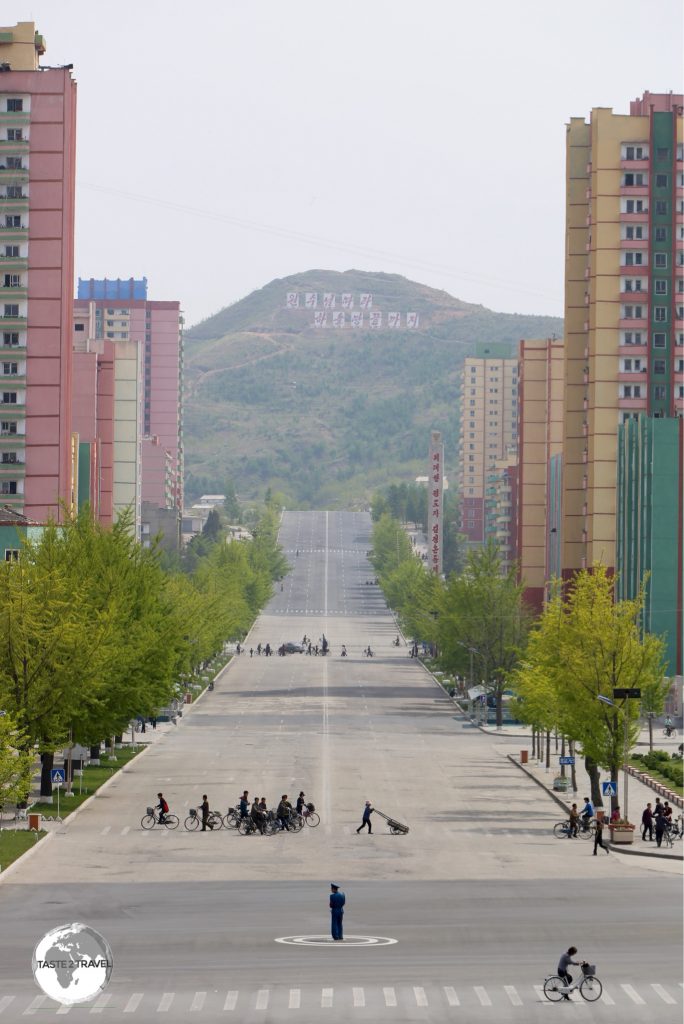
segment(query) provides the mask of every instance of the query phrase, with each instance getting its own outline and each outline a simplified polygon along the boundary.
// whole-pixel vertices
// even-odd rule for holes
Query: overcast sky
[[[46,64],[73,63],[78,86],[78,133],[76,274],[85,277],[148,276],[151,299],[180,299],[190,325],[275,278],[315,267],[396,272],[499,311],[563,315],[563,287],[565,122],[572,116],[587,116],[594,105],[628,114],[629,101],[645,91],[682,91],[682,0],[571,0],[487,0],[198,0],[22,0],[3,7],[3,21],[33,20],[47,39]]]

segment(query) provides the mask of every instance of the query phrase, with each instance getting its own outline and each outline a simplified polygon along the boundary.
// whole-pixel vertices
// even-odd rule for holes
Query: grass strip
[[[3,829],[0,833],[0,870],[4,871],[11,863],[20,857],[28,850],[35,846],[37,842],[47,834],[45,831],[37,832],[31,832],[23,828],[19,830],[11,829]]]
[[[59,795],[59,815],[64,819],[86,800],[117,772],[132,760],[144,748],[144,746],[115,750],[113,759],[108,759],[106,754],[101,754],[102,764],[98,766],[89,765],[84,768],[82,778],[75,777],[72,782],[74,796],[67,797],[63,789]],[[56,790],[53,790],[53,803],[49,804],[38,801],[31,808],[31,813],[40,813],[47,817],[54,817],[57,813],[57,799]]]

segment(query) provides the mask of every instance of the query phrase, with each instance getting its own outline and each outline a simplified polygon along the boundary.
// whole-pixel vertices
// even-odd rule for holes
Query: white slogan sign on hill
[[[386,313],[373,309],[373,295],[369,293],[361,293],[356,297],[350,293],[341,293],[338,297],[337,293],[297,292],[286,292],[285,309],[294,310],[313,310],[313,326],[319,328],[363,328],[367,325],[370,329],[399,328],[417,329],[419,325],[419,314],[415,312],[390,311]]]

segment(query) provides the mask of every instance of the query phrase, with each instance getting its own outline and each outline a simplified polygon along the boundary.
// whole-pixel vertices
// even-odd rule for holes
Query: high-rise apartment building
[[[498,460],[504,459],[515,447],[517,440],[517,360],[490,355],[485,347],[475,356],[466,358],[460,380],[459,487],[461,498],[461,531],[471,543],[482,543],[485,538],[485,494],[488,476]]]
[[[128,357],[127,384],[120,380],[119,390],[133,389],[131,346],[136,345],[140,354],[140,382],[138,427],[139,457],[138,489],[135,494],[140,528],[136,533],[144,540],[154,535],[160,522],[171,546],[179,544],[183,496],[183,469],[182,406],[183,371],[182,319],[179,302],[152,301],[147,299],[147,279],[129,279],[79,280],[77,298],[74,303],[75,325],[75,347],[79,346],[78,333],[89,338],[90,347],[103,343],[113,345],[116,356],[114,364],[119,374],[125,371],[120,359],[125,347]],[[130,488],[134,463],[128,452],[127,469],[114,451],[114,491],[118,472],[120,489]],[[129,444],[133,429],[133,417],[125,416],[130,426],[124,431]],[[173,515],[159,515],[159,510],[171,511]],[[120,411],[125,411],[118,398]],[[114,508],[120,507],[115,497]]]
[[[684,229],[683,95],[647,93],[630,104],[629,115],[614,114],[610,108],[593,108],[589,121],[574,117],[567,127],[566,191],[565,376],[562,507],[563,523],[562,570],[565,577],[598,561],[612,571],[616,564],[616,475],[618,426],[640,415],[659,418],[681,415],[684,410]]]
[[[538,340],[521,340],[519,348],[519,369],[517,554],[520,565],[520,575],[525,584],[525,601],[538,612],[542,610],[546,585],[557,569],[552,564],[552,555],[560,524],[551,512],[557,475],[554,471],[554,458],[562,452],[563,430],[564,361],[563,340],[554,338]]]
[[[495,462],[488,475],[485,492],[485,540],[492,540],[499,548],[502,572],[506,573],[518,558],[517,545],[518,466],[514,448],[508,456]]]
[[[38,60],[46,45],[32,22],[23,22],[0,31],[0,502],[35,524],[62,517],[61,501],[73,508],[73,456],[71,432],[72,314],[74,239],[76,89],[69,67],[40,69]]]

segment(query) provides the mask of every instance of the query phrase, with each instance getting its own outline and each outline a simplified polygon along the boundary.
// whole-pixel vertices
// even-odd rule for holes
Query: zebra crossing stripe
[[[669,994],[662,985],[658,984],[652,984],[651,986],[656,994],[666,1003],[669,1005],[674,1005],[676,1002]]]
[[[428,1002],[427,997],[425,991],[423,987],[418,987],[414,986],[413,988],[414,996],[416,1001],[416,1005],[423,1007],[428,1006]]]
[[[512,1005],[517,1006],[521,1006],[522,1002],[514,986],[506,985],[505,984],[504,989],[507,994]]]
[[[288,1007],[290,1009],[299,1009],[301,1004],[301,989],[290,989]]]
[[[444,992],[449,1006],[459,1006],[460,1002],[454,988],[450,986],[444,986]]]
[[[224,1011],[231,1011],[235,1009],[237,1003],[238,995],[238,991],[232,990],[227,993],[223,1008]]]
[[[332,1007],[333,1003],[333,988],[323,988],[321,995],[321,1008],[327,1007],[328,1008]]]
[[[491,1000],[489,996],[484,988],[480,986],[474,986],[474,990],[482,1006],[492,1006]]]
[[[386,1007],[397,1007],[397,1000],[395,991],[394,987],[383,987],[383,993]]]
[[[264,1010],[268,1008],[269,998],[269,994],[270,994],[268,989],[262,989],[258,991],[255,1007],[256,1010]]]
[[[601,1001],[608,1005],[613,1006],[615,1005],[615,1001],[609,993],[608,993],[604,987],[602,994]]]
[[[359,987],[354,987],[352,991],[353,991],[353,1003],[354,1007],[365,1007],[366,1004],[365,999],[364,989]]]
[[[175,994],[173,993],[164,993],[157,1008],[157,1012],[167,1012],[170,1008],[173,1002]]]
[[[207,995],[206,991],[200,991],[195,993],[190,1007],[190,1011],[202,1011]]]
[[[626,994],[635,1004],[640,1005],[645,1005],[645,1001],[643,999],[630,984],[622,984],[621,987]]]
[[[124,1008],[124,1013],[132,1013],[136,1011],[139,1005],[143,998],[143,993],[133,993]]]
[[[56,1012],[57,1014],[62,1015],[69,1013],[72,1008],[70,1004],[63,1004],[59,1006]]]
[[[0,1014],[2,1014],[7,1007],[12,1003],[15,997],[13,996],[5,996],[0,999]]]
[[[23,1011],[23,1015],[32,1015],[47,1002],[47,995],[39,995],[34,997],[30,1005]]]
[[[110,1001],[112,997],[111,993],[105,993],[98,997],[96,1001],[93,1005],[90,1011],[92,1013],[101,1013]]]

